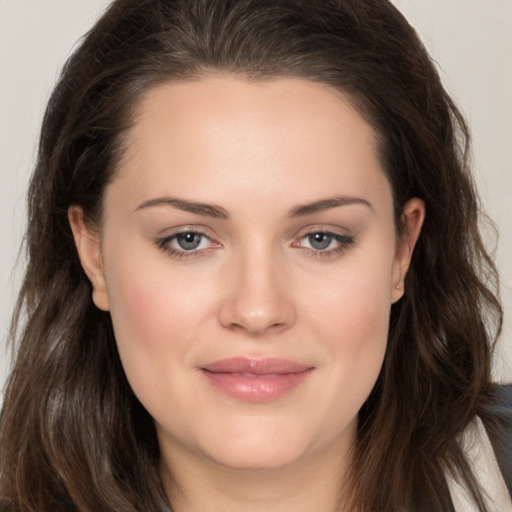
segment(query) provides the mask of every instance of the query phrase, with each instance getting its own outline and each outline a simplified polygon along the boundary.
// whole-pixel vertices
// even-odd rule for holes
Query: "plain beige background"
[[[500,235],[496,257],[502,277],[502,292],[505,309],[505,327],[495,366],[495,374],[498,380],[512,380],[512,241],[512,150],[512,0],[393,0],[419,32],[426,46],[438,64],[445,84],[467,116],[473,133],[475,170],[485,209],[498,224]],[[46,102],[61,67],[72,48],[108,4],[109,0],[0,0],[0,219],[0,339],[4,342],[23,266],[23,258],[16,263],[25,224],[25,197],[27,182],[35,155],[38,132]],[[4,381],[7,370],[8,353],[3,342],[0,351],[0,384]]]

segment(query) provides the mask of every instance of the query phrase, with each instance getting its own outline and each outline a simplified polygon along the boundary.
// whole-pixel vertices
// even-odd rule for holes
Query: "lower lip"
[[[314,369],[312,368],[300,372],[276,374],[255,375],[251,376],[238,373],[233,373],[211,372],[206,370],[202,370],[203,374],[212,386],[224,394],[239,400],[247,402],[263,402],[272,401],[282,397],[297,388],[301,386]]]

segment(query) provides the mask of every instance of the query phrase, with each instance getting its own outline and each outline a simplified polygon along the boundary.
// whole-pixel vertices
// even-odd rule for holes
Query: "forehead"
[[[173,82],[157,86],[147,92],[138,105],[116,182],[126,180],[136,185],[137,192],[148,197],[165,194],[174,195],[179,191],[180,195],[210,202],[223,192],[246,194],[250,197],[280,188],[298,202],[311,200],[333,189],[338,193],[364,194],[371,188],[389,188],[377,156],[375,132],[343,94],[324,85],[294,78],[281,78],[267,81],[251,82],[231,76],[213,76],[194,81]]]

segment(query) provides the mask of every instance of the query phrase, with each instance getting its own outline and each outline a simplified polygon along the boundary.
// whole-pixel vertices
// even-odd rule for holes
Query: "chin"
[[[233,470],[246,471],[267,471],[278,470],[294,464],[300,461],[305,455],[304,451],[295,447],[291,447],[281,446],[277,448],[272,443],[267,441],[266,446],[231,446],[227,449],[221,452],[217,451],[210,456],[216,463]]]
[[[244,429],[242,424],[223,429],[222,436],[212,436],[203,446],[203,451],[210,459],[223,466],[239,470],[277,470],[300,462],[312,456],[325,445],[330,445],[332,440],[324,439],[316,433],[294,428],[289,425],[284,426],[278,421],[265,421],[261,418],[251,418],[251,426]]]

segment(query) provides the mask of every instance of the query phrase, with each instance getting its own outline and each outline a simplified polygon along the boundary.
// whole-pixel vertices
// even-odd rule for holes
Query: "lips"
[[[282,359],[271,358],[259,360],[237,357],[213,362],[202,367],[201,372],[209,383],[218,391],[235,399],[248,402],[265,402],[279,399],[301,386],[314,369],[314,367]]]

